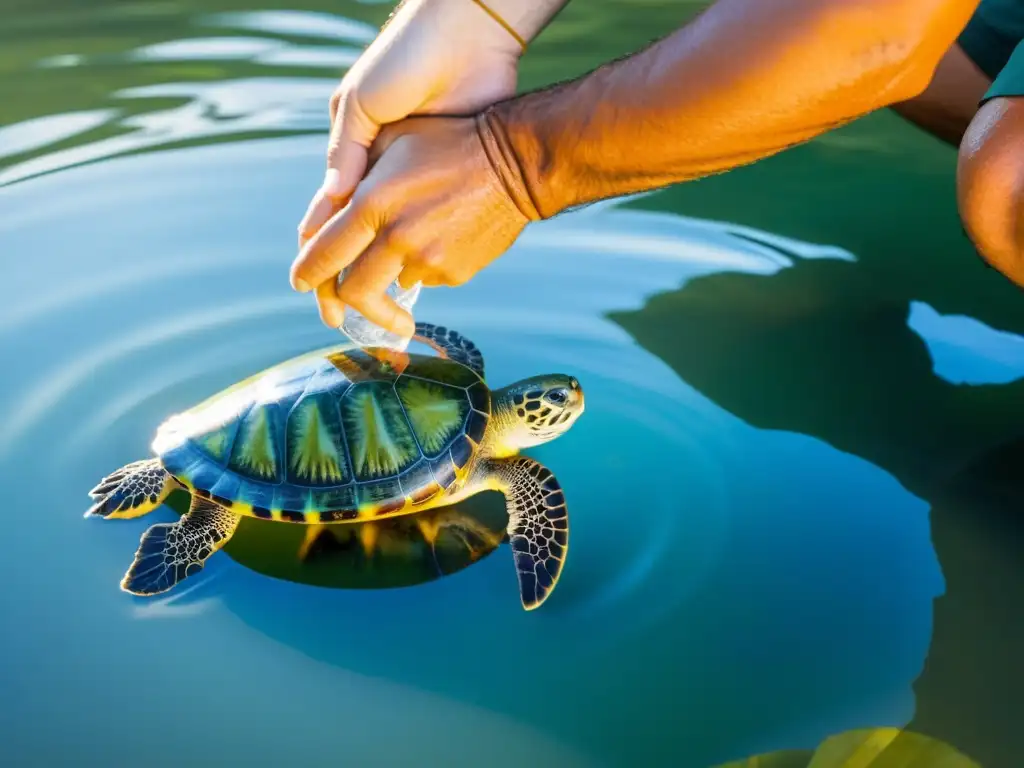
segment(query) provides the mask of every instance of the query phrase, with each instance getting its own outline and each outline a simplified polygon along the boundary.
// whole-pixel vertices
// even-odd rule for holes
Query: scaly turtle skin
[[[521,449],[549,441],[565,432],[584,410],[583,392],[575,378],[559,374],[533,377],[492,393],[484,381],[483,358],[475,346],[456,332],[420,322],[414,338],[435,348],[440,357],[374,349],[366,350],[334,348],[290,360],[246,380],[162,424],[152,445],[157,458],[128,464],[102,480],[91,493],[96,503],[85,514],[107,518],[135,518],[159,506],[174,488],[183,487],[193,495],[189,512],[174,524],[157,524],[144,533],[133,564],[120,584],[125,591],[141,595],[160,594],[203,567],[206,559],[228,542],[242,515],[310,526],[306,541],[312,541],[324,525],[364,522],[450,505],[483,490],[498,490],[506,495],[509,541],[514,554],[523,606],[529,610],[542,604],[558,580],[568,546],[568,519],[562,489],[552,473],[534,460],[517,455]]]

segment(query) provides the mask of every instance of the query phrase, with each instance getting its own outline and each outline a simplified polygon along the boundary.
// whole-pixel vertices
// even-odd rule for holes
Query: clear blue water
[[[131,598],[117,588],[145,527],[175,517],[168,508],[134,521],[82,520],[88,491],[104,473],[147,455],[162,419],[267,366],[341,339],[320,325],[313,303],[287,287],[295,226],[322,169],[324,106],[334,80],[387,8],[343,3],[330,14],[217,16],[230,35],[219,39],[185,3],[143,19],[117,3],[77,38],[70,24],[15,6],[28,31],[0,80],[15,96],[26,78],[64,90],[78,80],[100,84],[73,108],[26,97],[0,128],[0,408],[0,479],[7,495],[0,646],[0,754],[9,765],[467,765],[706,766],[777,749],[811,749],[827,735],[854,728],[911,725],[997,767],[1019,752],[1012,694],[1019,676],[1020,528],[1006,510],[1020,511],[1024,356],[1019,294],[978,264],[951,214],[952,152],[885,114],[753,168],[651,196],[601,205],[533,226],[509,254],[461,289],[424,291],[416,317],[456,327],[484,349],[492,387],[547,370],[574,374],[586,389],[588,411],[567,436],[529,452],[556,472],[566,490],[574,537],[563,579],[542,610],[522,611],[507,545],[451,576],[396,589],[338,589],[269,576],[222,552],[180,590],[156,599]],[[568,11],[548,33],[554,40],[598,35],[597,53],[631,44],[671,12],[666,2],[633,30],[617,31],[630,3],[600,3],[592,29]],[[530,65],[527,86],[579,71],[582,64],[550,44]],[[929,270],[912,263],[924,251],[936,258]]]

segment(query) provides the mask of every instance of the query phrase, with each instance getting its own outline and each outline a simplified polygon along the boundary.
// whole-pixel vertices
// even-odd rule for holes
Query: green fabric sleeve
[[[983,102],[996,97],[1015,97],[1024,96],[1024,42],[1018,44],[1006,64],[1002,69],[983,98]]]
[[[994,82],[981,102],[999,96],[1024,96],[1024,55],[1021,44],[1024,39],[1024,0],[982,0],[974,15],[957,40],[967,56]]]

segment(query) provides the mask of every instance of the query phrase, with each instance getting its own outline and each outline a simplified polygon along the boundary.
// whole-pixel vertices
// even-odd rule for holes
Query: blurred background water
[[[460,290],[425,290],[416,317],[457,327],[484,349],[492,386],[548,370],[576,374],[587,391],[588,413],[564,438],[529,452],[557,472],[569,501],[574,546],[558,590],[539,612],[521,611],[508,547],[500,544],[502,501],[490,493],[449,513],[477,528],[446,539],[444,579],[423,565],[429,549],[414,530],[392,529],[372,556],[337,541],[302,563],[294,536],[253,520],[190,586],[153,601],[131,598],[117,588],[145,527],[176,514],[167,507],[135,522],[82,521],[87,492],[104,473],[146,455],[162,419],[273,363],[341,340],[320,324],[312,301],[287,287],[297,222],[322,173],[329,92],[391,10],[391,3],[337,2],[0,0],[0,478],[6,502],[0,653],[0,756],[7,765],[711,765],[774,749],[810,749],[829,734],[858,727],[902,726],[943,739],[987,766],[1019,766],[1023,572],[1020,518],[1024,489],[1024,316],[1019,290],[981,263],[961,231],[954,204],[954,151],[884,112],[749,168],[645,196],[599,205],[531,227],[510,253]],[[532,47],[522,63],[522,89],[571,77],[676,28],[706,2],[594,0],[570,5]]]

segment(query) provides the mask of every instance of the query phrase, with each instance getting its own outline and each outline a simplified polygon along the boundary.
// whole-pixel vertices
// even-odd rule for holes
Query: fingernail
[[[343,193],[342,182],[340,171],[334,168],[329,168],[326,173],[322,187],[323,192],[327,195],[333,197],[338,197]]]
[[[305,281],[300,278],[294,278],[292,282],[293,288],[297,291],[303,293],[308,292],[312,289]]]

